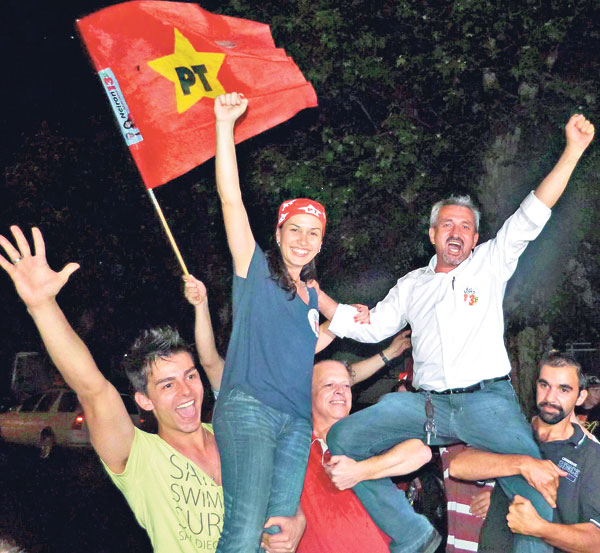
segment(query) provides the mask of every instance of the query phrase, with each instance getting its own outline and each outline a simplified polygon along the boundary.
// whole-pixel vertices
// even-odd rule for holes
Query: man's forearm
[[[555,166],[538,187],[535,191],[536,197],[551,209],[556,203],[564,191],[571,176],[582,154],[567,147],[564,151],[559,160]]]
[[[383,360],[382,353],[388,361],[395,359],[404,353],[410,346],[410,341],[408,337],[408,331],[404,331],[402,334],[397,336],[388,347],[384,348],[381,352],[364,360],[352,363],[352,375],[353,377],[352,384],[364,381],[386,365],[386,362]]]
[[[352,374],[352,385],[363,381],[370,377],[386,365],[385,364],[381,356],[378,354],[372,357],[351,364]]]
[[[569,120],[565,128],[566,140],[566,147],[557,164],[536,190],[535,194],[547,207],[552,208],[562,194],[575,167],[579,159],[594,138],[594,126],[581,114],[574,114]]]
[[[471,481],[484,480],[521,474],[521,468],[525,455],[502,454],[492,453],[474,449],[468,449],[456,455],[450,462],[449,471],[451,476],[458,479]]]
[[[97,367],[87,347],[72,328],[56,301],[52,300],[43,305],[30,308],[29,312],[35,323],[51,358],[68,385],[80,396],[90,396],[105,390],[106,379]]]
[[[370,480],[388,477],[405,475],[415,471],[431,460],[432,454],[430,448],[417,439],[411,439],[396,445],[385,453],[370,458],[359,462],[360,470],[364,477],[362,480]]]
[[[544,521],[540,524],[540,528],[533,531],[530,535],[541,538],[548,543],[553,546],[568,553],[597,553],[600,549],[600,529],[593,523],[584,523],[568,525],[553,523]]]
[[[474,450],[467,450],[460,453],[450,462],[449,472],[452,477],[467,480],[484,480],[492,478],[503,477],[518,475],[523,477],[527,483],[541,493],[551,507],[556,507],[556,498],[560,477],[565,476],[566,473],[549,460],[540,460],[526,455],[508,454],[499,454]]]
[[[385,366],[385,363],[382,356],[379,353],[369,358],[352,364],[353,378],[352,385],[363,381],[370,377]],[[389,352],[389,347],[381,351],[389,361],[394,358]]]
[[[348,337],[361,342],[368,343],[379,342],[397,333],[407,325],[405,310],[408,287],[402,285],[402,278],[388,293],[386,297],[375,306],[369,313],[370,324],[360,324],[355,318],[358,312],[352,305],[339,304],[335,312],[330,329],[335,334],[341,338]]]
[[[363,481],[407,474],[416,470],[431,459],[431,450],[419,440],[413,439],[399,444],[382,454],[359,462],[345,456],[333,456],[325,469],[335,486],[341,490],[352,488]]]

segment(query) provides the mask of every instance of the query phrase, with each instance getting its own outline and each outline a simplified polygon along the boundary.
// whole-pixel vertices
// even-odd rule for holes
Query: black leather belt
[[[479,390],[483,389],[487,386],[495,382],[507,380],[511,380],[509,375],[505,375],[505,376],[484,380],[470,386],[462,388],[447,389],[442,391],[426,390],[421,390],[419,391],[430,392],[431,394],[446,395],[451,394],[472,393]]]

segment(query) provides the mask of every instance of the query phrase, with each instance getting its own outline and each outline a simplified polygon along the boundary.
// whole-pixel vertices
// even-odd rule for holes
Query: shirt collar
[[[582,429],[578,424],[572,423],[572,425],[574,428],[574,432],[571,437],[566,441],[577,447],[581,446],[586,439],[586,436]]]
[[[324,439],[316,437],[316,436],[313,431],[312,436],[311,447],[315,442],[319,443],[321,447],[322,453],[324,453],[329,450],[326,442]]]
[[[320,444],[322,451],[322,453],[326,453],[328,450],[328,446],[324,439],[318,438],[316,438],[315,441],[316,441]]]

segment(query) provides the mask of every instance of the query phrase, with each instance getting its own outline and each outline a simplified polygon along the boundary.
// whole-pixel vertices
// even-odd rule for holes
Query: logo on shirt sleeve
[[[317,310],[313,308],[311,308],[308,312],[308,320],[311,327],[317,338],[319,337],[319,314]]]

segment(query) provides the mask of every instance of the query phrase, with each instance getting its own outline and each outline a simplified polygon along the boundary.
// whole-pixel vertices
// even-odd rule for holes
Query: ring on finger
[[[15,259],[11,262],[15,265],[22,261],[22,257],[19,257]]]

